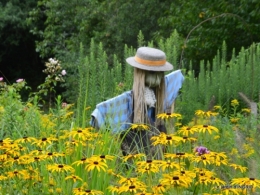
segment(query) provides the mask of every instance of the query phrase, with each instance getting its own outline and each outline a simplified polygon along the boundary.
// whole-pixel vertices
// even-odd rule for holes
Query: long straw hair
[[[145,98],[144,94],[145,90],[145,75],[146,71],[141,69],[135,68],[134,67],[134,72],[133,91],[134,111],[134,114],[133,123],[138,123],[143,124],[148,123],[147,118],[145,114],[147,110],[147,106],[145,102]],[[165,90],[165,86],[164,77],[162,77],[161,80],[160,85],[156,87],[155,92],[156,102],[156,106],[155,115],[164,112],[164,106]],[[157,124],[161,122],[157,121],[156,121]]]

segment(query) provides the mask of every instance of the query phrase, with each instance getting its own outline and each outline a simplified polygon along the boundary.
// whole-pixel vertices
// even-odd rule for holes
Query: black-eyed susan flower
[[[128,178],[121,176],[121,179],[117,182],[120,184],[124,186],[132,186],[130,185],[144,186],[144,183],[140,181],[137,177],[132,177]]]
[[[192,162],[201,163],[202,163],[206,166],[208,164],[212,164],[212,159],[208,154],[204,154],[199,156],[195,156],[192,158]]]
[[[53,159],[59,157],[63,157],[66,155],[64,153],[52,152],[45,152],[47,153],[43,154],[44,158],[49,159]]]
[[[228,165],[236,170],[240,170],[241,174],[242,173],[246,172],[248,168],[246,167],[244,167],[240,165],[232,163],[233,164],[230,164]]]
[[[158,114],[156,117],[159,119],[168,119],[175,118],[179,119],[183,116],[181,114],[177,113],[160,113],[162,114]]]
[[[92,139],[92,135],[89,128],[76,128],[78,129],[73,129],[73,130],[67,133],[68,138],[69,137],[72,137],[73,139],[86,141],[87,140]]]
[[[66,172],[71,172],[73,173],[75,171],[74,168],[68,165],[64,164],[58,164],[54,163],[56,164],[49,165],[48,164],[47,169],[52,172],[59,172],[57,173]]]
[[[37,145],[39,147],[46,147],[46,146],[51,144],[55,141],[58,141],[58,139],[53,137],[50,137],[46,138],[48,137],[44,137],[42,138],[37,140],[32,143],[33,144]]]
[[[216,176],[215,175],[215,173],[207,169],[203,168],[194,168],[194,172],[199,176],[204,176],[208,177],[208,178]]]
[[[179,175],[187,177],[194,178],[196,177],[196,173],[193,171],[185,170],[182,168],[178,169],[180,170],[176,170],[172,173],[175,175]]]
[[[209,132],[207,133],[212,134],[212,130],[213,131],[217,133],[220,131],[215,127],[210,125],[197,125],[194,127],[198,129],[198,132],[203,132],[201,133]]]
[[[131,127],[129,127],[133,130],[142,131],[146,131],[150,130],[150,127],[148,125],[142,124],[131,124]]]
[[[223,164],[223,165],[227,165],[228,163],[228,158],[226,154],[224,153],[226,152],[218,152],[220,153],[216,152],[212,152],[212,150],[209,154],[210,158],[211,156],[213,160],[213,163],[217,166],[219,166]]]
[[[226,189],[225,187],[221,189],[221,194],[224,195],[238,195],[245,194],[241,191],[243,190],[241,189],[227,188]]]
[[[159,185],[152,186],[152,190],[154,194],[157,194],[166,192],[166,186],[161,184],[157,184]]]
[[[71,180],[75,183],[77,181],[83,181],[82,178],[78,177],[80,176],[74,175],[70,175],[66,177],[65,180]]]
[[[162,161],[162,164],[161,162],[160,166],[163,172],[164,171],[167,169],[167,170],[180,169],[180,163],[178,163],[174,161],[168,160],[164,160],[166,161]]]
[[[16,143],[31,143],[37,140],[37,139],[33,137],[29,137],[25,136],[23,137],[18,139],[13,142]]]
[[[231,185],[247,186],[251,186],[253,188],[260,188],[260,180],[255,178],[243,177],[245,178],[235,178],[231,180]]]
[[[72,163],[73,166],[74,164],[78,166],[83,164],[86,163],[87,163],[87,158],[81,158],[81,159]]]
[[[210,177],[210,180],[211,184],[220,186],[221,184],[222,186],[226,184],[226,182],[216,177]]]
[[[141,185],[134,184],[132,185],[124,185],[119,187],[118,193],[120,194],[126,192],[134,193],[137,194],[135,193],[146,191],[146,187],[147,188],[145,184]]]
[[[73,190],[73,194],[76,195],[102,195],[105,194],[101,191],[95,190],[91,189],[93,190],[88,189],[78,188],[74,188]]]
[[[91,157],[95,158],[99,158],[104,162],[106,162],[108,160],[114,160],[115,157],[111,155],[94,155]]]
[[[109,187],[108,185],[108,190],[112,193],[118,193],[119,191],[120,186],[116,186],[110,185]]]
[[[192,179],[189,177],[182,176],[180,175],[164,174],[163,173],[163,177],[160,181],[161,184],[166,186],[181,187],[188,188],[192,182]]]
[[[27,170],[19,170],[15,169],[15,170],[7,172],[6,174],[8,177],[9,178],[17,178],[15,177],[22,179],[26,177],[28,177],[28,173]]]
[[[164,156],[165,158],[178,159],[178,160],[182,159],[189,158],[193,157],[193,154],[191,154],[183,152],[179,152],[175,153],[165,153]]]
[[[155,136],[151,137],[152,142],[153,140],[152,145],[156,146],[154,145],[177,145],[182,139],[182,137],[174,135],[175,134],[169,134],[161,133],[157,136]]]
[[[85,167],[86,170],[89,171],[96,169],[99,171],[104,170],[102,171],[106,171],[106,170],[108,167],[106,163],[104,162],[99,158],[90,158],[86,160],[87,165]]]
[[[182,140],[179,141],[183,143],[189,142],[193,143],[197,141],[197,138],[184,136],[183,135]]]
[[[188,136],[192,135],[197,132],[198,132],[198,129],[196,128],[191,127],[187,126],[184,126],[180,128],[177,133],[183,136]]]
[[[138,160],[142,158],[140,157],[145,157],[146,155],[142,153],[137,153],[139,154],[130,154],[126,156],[123,157],[123,162],[125,162],[129,160],[130,159],[134,159]]]

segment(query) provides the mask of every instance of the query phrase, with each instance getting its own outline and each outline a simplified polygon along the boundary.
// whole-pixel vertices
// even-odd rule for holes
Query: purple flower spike
[[[199,153],[197,154],[200,155],[207,154],[211,152],[205,147],[201,146],[195,148],[195,152]]]

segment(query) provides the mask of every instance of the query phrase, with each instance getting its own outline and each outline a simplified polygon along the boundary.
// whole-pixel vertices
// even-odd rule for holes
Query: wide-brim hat
[[[166,56],[164,52],[158,49],[147,47],[141,47],[139,48],[138,48],[135,56],[127,58],[126,61],[128,64],[134,67],[145,70],[154,71],[168,71],[173,69],[173,65],[166,61]]]

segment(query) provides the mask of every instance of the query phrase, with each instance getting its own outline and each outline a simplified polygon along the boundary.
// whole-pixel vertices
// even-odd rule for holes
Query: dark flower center
[[[149,163],[152,163],[152,160],[148,160],[145,162]]]
[[[135,189],[137,187],[133,185],[132,185],[128,187],[130,188],[128,189]]]
[[[81,161],[85,161],[86,159],[87,158],[82,158]]]
[[[207,128],[209,126],[207,125],[203,125],[203,127]]]
[[[78,133],[82,133],[82,130],[77,130]]]
[[[171,115],[171,113],[166,113],[166,115]]]
[[[96,165],[100,164],[96,161],[94,161],[94,164]]]
[[[172,140],[172,137],[171,136],[167,136],[166,139],[167,140]]]
[[[46,138],[42,138],[42,141],[46,141],[48,139]]]
[[[14,160],[18,160],[20,158],[18,157],[14,157]]]
[[[52,156],[53,154],[54,153],[50,152],[46,155]]]
[[[175,176],[171,179],[175,180],[179,180],[179,177],[177,176]]]
[[[100,158],[105,159],[105,155],[101,155]]]
[[[177,153],[176,154],[176,155],[180,155],[181,156],[186,154],[184,153],[179,152]]]
[[[92,191],[90,190],[85,190],[85,192],[90,193]]]
[[[255,180],[255,178],[249,178],[249,180]]]
[[[61,164],[57,166],[59,167],[57,168],[63,168],[65,166]]]

